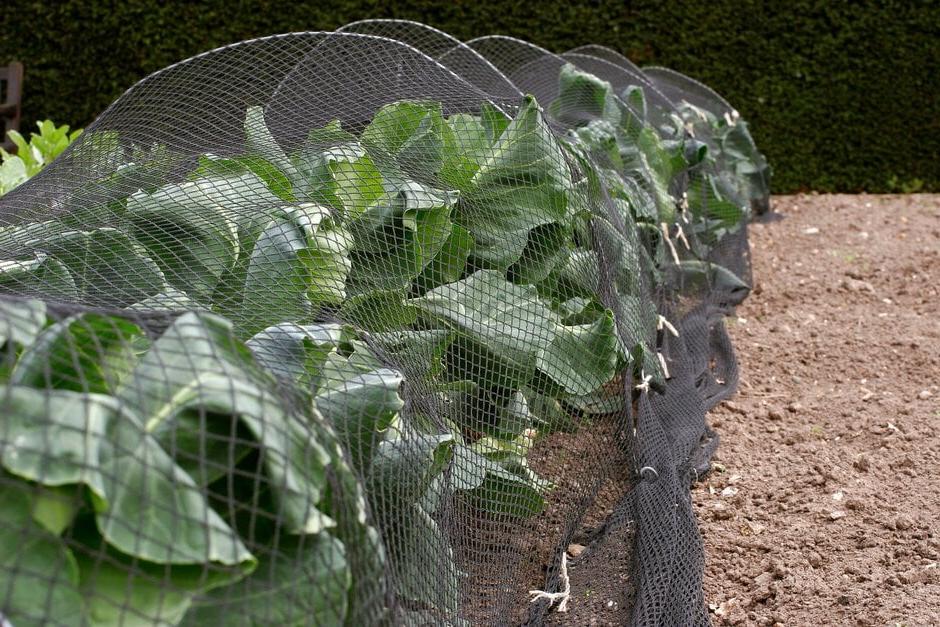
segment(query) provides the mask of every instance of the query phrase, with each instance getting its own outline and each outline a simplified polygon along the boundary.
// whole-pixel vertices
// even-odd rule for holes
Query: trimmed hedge
[[[640,64],[666,65],[702,80],[727,97],[751,123],[752,133],[775,169],[774,190],[866,191],[940,190],[940,5],[932,2],[836,2],[801,0],[769,4],[752,0],[676,1],[672,2],[600,0],[582,6],[568,0],[505,3],[459,0],[443,3],[418,0],[347,0],[306,4],[265,0],[216,0],[189,2],[67,0],[53,3],[19,0],[7,0],[2,11],[8,18],[0,42],[0,64],[17,58],[26,64],[24,126],[31,129],[34,120],[48,118],[75,126],[87,124],[123,91],[146,74],[201,51],[247,38],[286,31],[331,29],[365,16],[421,20],[462,38],[494,33],[519,36],[559,52],[591,41],[618,49]]]

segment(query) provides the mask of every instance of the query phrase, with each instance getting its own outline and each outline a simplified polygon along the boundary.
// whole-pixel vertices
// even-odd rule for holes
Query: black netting
[[[516,39],[489,36],[464,43],[420,23],[375,19],[351,24],[334,33],[297,33],[242,42],[175,64],[142,80],[108,108],[56,162],[0,200],[0,623],[5,625],[270,624],[358,625],[529,624],[590,619],[570,587],[610,577],[602,561],[629,564],[628,584],[615,586],[627,620],[638,625],[707,624],[702,592],[703,554],[689,495],[689,483],[706,472],[719,436],[705,427],[705,412],[733,392],[738,375],[723,320],[750,290],[747,220],[767,202],[766,165],[734,110],[690,79],[657,69],[644,73],[615,52],[594,45],[558,55]]]

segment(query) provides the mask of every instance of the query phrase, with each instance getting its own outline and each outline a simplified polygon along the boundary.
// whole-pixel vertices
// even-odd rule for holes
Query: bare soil
[[[801,195],[774,199],[779,221],[754,224],[750,230],[755,282],[754,292],[728,323],[742,371],[738,395],[710,413],[710,421],[722,437],[717,457],[718,469],[692,491],[706,548],[705,595],[715,624],[781,625],[940,625],[940,262],[940,196]]]
[[[462,542],[456,547],[459,564],[466,571],[474,574],[463,583],[464,609],[474,625],[524,625],[531,619],[530,590],[546,589],[546,582],[556,582],[561,552],[567,553],[573,603],[570,613],[560,615],[566,624],[593,625],[623,624],[626,620],[627,603],[621,600],[628,593],[629,564],[632,529],[627,524],[608,535],[603,543],[590,544],[591,537],[610,517],[616,504],[632,487],[628,464],[616,439],[620,428],[616,415],[602,415],[586,419],[576,431],[552,433],[537,440],[527,459],[531,467],[541,478],[553,482],[552,494],[564,497],[547,499],[544,511],[529,519],[495,519],[464,505],[455,518],[461,521],[455,534]],[[558,545],[570,536],[571,544]]]

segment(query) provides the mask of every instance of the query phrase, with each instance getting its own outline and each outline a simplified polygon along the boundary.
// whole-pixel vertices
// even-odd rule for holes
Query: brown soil
[[[721,468],[693,490],[706,552],[705,594],[715,624],[779,624],[940,625],[940,253],[940,196],[800,196],[775,198],[781,221],[753,225],[751,233],[756,289],[729,324],[742,372],[738,395],[712,412],[709,419],[722,437],[717,460]]]
[[[474,624],[525,624],[530,614],[530,590],[545,589],[548,582],[556,582],[561,549],[559,543],[571,535],[568,563],[572,597],[571,610],[563,616],[566,624],[623,624],[627,605],[624,599],[629,571],[630,527],[626,525],[608,536],[606,541],[574,558],[578,542],[588,546],[591,534],[607,521],[619,499],[630,490],[632,480],[616,435],[620,430],[617,416],[605,415],[582,419],[574,433],[556,432],[538,439],[528,457],[529,465],[540,477],[554,483],[544,511],[529,519],[494,519],[458,502],[457,556],[461,567],[474,575],[463,583],[464,608]]]
[[[632,585],[630,579],[630,566],[633,528],[628,521],[612,525],[602,534],[597,534],[603,525],[610,523],[616,506],[633,487],[633,480],[629,473],[630,463],[619,449],[605,447],[600,450],[600,457],[605,460],[606,479],[598,486],[596,499],[588,506],[566,551],[567,569],[570,585],[570,596],[566,613],[556,612],[557,604],[545,618],[545,625],[622,625],[628,622]],[[581,452],[581,458],[599,456],[596,443],[593,449]],[[593,425],[580,432],[597,430],[598,425]],[[612,433],[609,438],[605,434],[604,443],[614,440]]]

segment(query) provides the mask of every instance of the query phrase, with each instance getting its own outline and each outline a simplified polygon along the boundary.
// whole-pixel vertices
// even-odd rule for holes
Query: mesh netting
[[[703,555],[689,496],[689,483],[706,471],[718,436],[705,428],[705,411],[733,391],[738,373],[722,320],[750,289],[746,225],[753,208],[767,207],[767,168],[736,113],[714,93],[675,72],[639,69],[614,52],[594,45],[558,55],[509,37],[486,37],[463,43],[426,25],[366,20],[332,33],[297,33],[243,42],[194,57],[149,76],[124,94],[45,170],[0,201],[0,625],[375,625],[539,624],[565,610],[584,621],[570,583],[607,577],[595,555],[613,555],[630,566],[629,583],[617,587],[632,624],[704,624]]]

